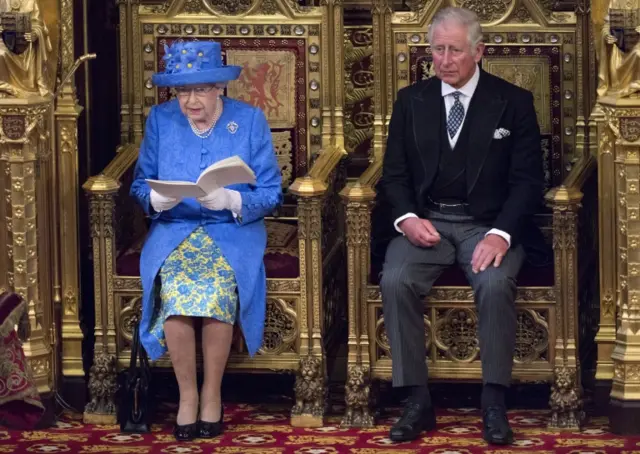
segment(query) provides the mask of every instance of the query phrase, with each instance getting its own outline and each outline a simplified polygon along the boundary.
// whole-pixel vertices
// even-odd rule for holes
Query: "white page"
[[[232,156],[216,163],[205,169],[198,179],[196,183],[181,181],[176,181],[146,180],[151,188],[160,194],[164,196],[181,199],[202,197],[210,193],[219,188],[237,184],[256,184],[256,179],[255,174],[252,170],[242,159],[237,156]]]
[[[189,182],[171,181],[146,180],[150,187],[160,194],[164,196],[178,199],[189,198],[193,197],[194,198],[206,196],[206,193],[197,184]]]

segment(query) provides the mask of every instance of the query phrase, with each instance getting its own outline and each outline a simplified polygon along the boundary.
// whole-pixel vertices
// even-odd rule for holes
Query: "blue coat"
[[[130,192],[152,221],[141,255],[140,265],[143,295],[140,329],[141,341],[151,360],[156,360],[167,351],[149,331],[156,297],[156,278],[162,265],[171,252],[199,226],[203,226],[219,247],[235,273],[239,298],[238,320],[242,329],[249,353],[253,356],[262,345],[266,304],[266,277],[263,260],[267,240],[264,220],[282,201],[281,176],[273,147],[270,129],[265,116],[261,110],[239,101],[223,98],[224,108],[212,134],[203,140],[194,134],[187,119],[180,110],[177,99],[153,107],[148,117]],[[241,220],[235,220],[230,210],[214,211],[202,207],[196,199],[185,199],[171,210],[153,214],[150,205],[150,188],[144,179],[196,181],[203,169],[218,161],[238,154],[256,173],[256,185],[235,185],[228,188],[238,190],[242,197]]]

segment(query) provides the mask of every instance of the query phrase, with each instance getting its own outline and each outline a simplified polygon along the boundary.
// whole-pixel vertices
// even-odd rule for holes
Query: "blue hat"
[[[170,87],[200,84],[209,84],[234,80],[239,77],[242,67],[229,65],[223,65],[220,43],[212,41],[176,41],[168,48],[165,44],[165,53],[163,60],[167,63],[164,73],[157,73],[152,76],[152,81],[156,86],[165,87]]]

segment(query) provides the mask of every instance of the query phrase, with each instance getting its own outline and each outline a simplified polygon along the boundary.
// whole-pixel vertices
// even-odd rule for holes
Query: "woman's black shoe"
[[[174,430],[174,435],[177,441],[190,441],[198,437],[198,423],[194,423],[185,425],[179,425],[176,423]]]
[[[221,414],[220,418],[218,422],[209,422],[200,420],[198,423],[199,433],[199,438],[213,438],[223,433],[223,428],[224,412],[224,408],[222,405],[221,410]]]

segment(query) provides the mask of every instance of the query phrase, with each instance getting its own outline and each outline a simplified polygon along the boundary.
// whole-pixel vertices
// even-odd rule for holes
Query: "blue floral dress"
[[[151,322],[151,333],[164,348],[166,344],[164,322],[171,316],[183,316],[213,318],[225,323],[235,324],[238,300],[235,275],[219,248],[203,228],[199,227],[178,246],[166,259],[160,270],[160,300],[155,309]]]

